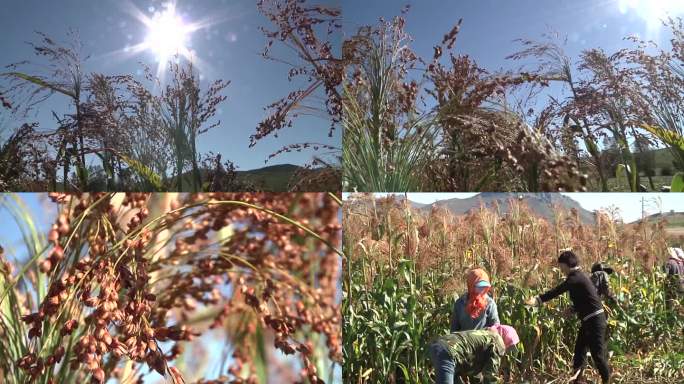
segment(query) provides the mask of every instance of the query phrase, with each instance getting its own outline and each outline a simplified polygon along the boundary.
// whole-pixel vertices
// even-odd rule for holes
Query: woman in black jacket
[[[568,291],[575,311],[581,321],[581,326],[577,338],[574,351],[573,366],[575,373],[574,377],[579,383],[586,360],[587,348],[590,352],[604,384],[610,382],[610,371],[607,361],[605,334],[606,328],[606,318],[601,301],[593,284],[589,278],[578,269],[579,260],[572,251],[563,251],[558,258],[559,267],[566,276],[566,280],[556,287],[541,295],[528,299],[526,304],[531,306],[540,305]]]

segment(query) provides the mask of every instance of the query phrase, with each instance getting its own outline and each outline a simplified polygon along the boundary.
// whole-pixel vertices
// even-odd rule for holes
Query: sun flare
[[[663,20],[669,17],[675,17],[684,14],[684,0],[619,0],[618,6],[621,13],[625,14],[632,11],[646,23],[649,33],[657,33]]]
[[[160,62],[165,62],[175,55],[189,56],[190,52],[187,46],[189,42],[189,36],[192,31],[190,26],[185,23],[180,15],[177,15],[174,4],[168,4],[165,10],[158,12],[147,22],[148,34],[144,44],[148,50],[152,51]]]
[[[151,53],[155,57],[157,65],[157,75],[162,77],[170,62],[178,59],[182,59],[192,62],[198,67],[205,64],[193,48],[192,38],[195,33],[209,28],[214,25],[224,22],[227,18],[218,12],[202,19],[193,20],[186,14],[179,11],[177,0],[169,0],[161,4],[150,5],[147,9],[138,7],[130,0],[121,0],[122,7],[144,27],[144,38],[135,45],[128,45],[124,48],[110,54],[115,55],[132,56],[146,52]]]

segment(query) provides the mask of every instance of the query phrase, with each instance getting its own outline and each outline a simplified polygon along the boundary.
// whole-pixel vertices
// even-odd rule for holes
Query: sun
[[[138,21],[144,29],[143,40],[134,45],[128,45],[124,48],[107,54],[113,56],[131,57],[144,52],[152,53],[156,57],[157,67],[157,74],[161,79],[170,62],[179,59],[183,59],[193,63],[198,68],[206,65],[192,48],[191,39],[196,32],[207,29],[214,25],[224,22],[228,18],[221,12],[216,12],[210,16],[199,20],[192,20],[178,12],[177,0],[169,0],[158,7],[151,5],[147,8],[149,13],[135,5],[131,0],[120,0],[119,5],[131,16]]]
[[[153,52],[161,63],[168,61],[172,57],[178,55],[189,56],[190,52],[188,48],[189,38],[192,31],[191,26],[185,23],[180,15],[176,13],[175,5],[172,3],[168,3],[163,11],[157,13],[146,23],[148,31],[144,44],[147,49]]]
[[[618,0],[619,11],[624,14],[632,12],[645,21],[649,34],[656,34],[660,30],[661,22],[669,17],[675,17],[684,14],[684,0]]]

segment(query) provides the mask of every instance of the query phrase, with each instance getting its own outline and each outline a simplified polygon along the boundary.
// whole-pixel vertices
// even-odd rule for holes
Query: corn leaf
[[[680,172],[676,174],[675,174],[672,180],[670,192],[684,192],[684,173]]]
[[[116,152],[112,152],[123,161],[144,179],[151,184],[155,191],[159,191],[163,190],[163,186],[162,177],[151,169],[143,164],[137,160]]]
[[[63,94],[72,98],[76,98],[76,94],[55,84],[52,84],[38,77],[19,72],[9,72],[7,73],[3,73],[2,76],[18,78],[31,83],[40,87],[49,89],[52,91],[57,92]]]
[[[684,151],[684,136],[673,130],[666,129],[661,127],[645,124],[641,126],[650,133],[657,137],[666,144]]]

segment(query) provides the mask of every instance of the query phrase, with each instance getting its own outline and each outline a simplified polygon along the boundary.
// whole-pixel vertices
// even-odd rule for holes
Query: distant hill
[[[237,171],[238,179],[248,182],[266,191],[285,191],[290,181],[297,171],[303,170],[303,168],[299,166],[290,164],[282,164],[244,171]]]
[[[653,214],[645,217],[644,220],[649,221],[657,221],[663,219],[667,220],[667,227],[684,227],[684,212],[676,212],[670,211],[672,212],[666,212]],[[643,220],[637,220],[635,223],[641,222]]]
[[[309,169],[299,166],[291,164],[279,164],[251,170],[237,171],[237,177],[239,181],[247,182],[261,191],[270,192],[286,192],[290,183],[295,175],[305,175],[313,180],[325,170],[319,168]],[[307,184],[304,190],[311,191],[338,191],[342,182],[339,179],[333,180],[328,177]],[[192,176],[191,172],[185,172],[182,177],[190,182]],[[207,180],[206,170],[202,170],[203,179]]]
[[[684,239],[684,212],[663,212],[650,215],[643,219],[651,222],[666,218],[667,222],[665,229],[670,239],[680,241],[680,245],[682,245],[680,240]],[[638,220],[628,225],[632,226],[636,226],[643,220]]]
[[[428,207],[431,205],[416,202],[409,200],[409,204],[410,204],[412,208],[417,209],[423,209],[424,207]],[[405,199],[404,195],[395,195],[395,197],[398,201],[402,201]]]
[[[455,214],[465,214],[474,209],[478,209],[482,204],[490,208],[496,201],[502,212],[509,212],[510,208],[509,199],[522,199],[530,208],[536,214],[549,220],[553,221],[553,207],[559,206],[569,210],[573,208],[577,210],[580,220],[586,223],[591,223],[594,219],[593,213],[585,209],[577,202],[571,198],[557,193],[480,193],[470,198],[462,199],[457,198],[445,200],[437,200],[433,205],[445,207]],[[426,205],[420,209],[427,210],[431,209],[430,205]]]
[[[482,205],[490,208],[496,201],[502,213],[507,213],[510,209],[509,199],[522,199],[530,208],[535,214],[552,221],[553,219],[553,207],[558,206],[568,210],[575,208],[577,210],[580,220],[585,223],[593,223],[594,219],[593,213],[585,209],[577,202],[571,198],[557,193],[488,193],[480,193],[471,197],[462,199],[456,198],[443,200],[439,200],[431,204],[423,204],[411,201],[409,202],[413,208],[427,212],[432,209],[433,205],[446,208],[457,215],[462,215],[477,209]],[[395,198],[400,201],[404,200],[404,195],[395,195]]]

